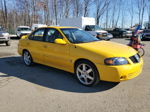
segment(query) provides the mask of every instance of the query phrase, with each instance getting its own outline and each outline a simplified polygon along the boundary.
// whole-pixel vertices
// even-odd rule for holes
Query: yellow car
[[[18,46],[18,50],[19,54],[23,56],[24,63],[28,66],[32,65],[34,61],[34,63],[38,63],[49,66],[64,70],[75,74],[80,83],[87,86],[91,86],[97,84],[101,80],[115,82],[119,82],[131,79],[137,76],[141,73],[143,65],[143,59],[139,55],[136,50],[128,46],[113,42],[101,41],[88,33],[80,29],[72,27],[46,27],[44,28],[40,28],[36,30],[27,36],[23,36],[20,40]]]

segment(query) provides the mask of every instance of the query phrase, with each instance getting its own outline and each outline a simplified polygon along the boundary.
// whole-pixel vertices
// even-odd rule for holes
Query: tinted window
[[[30,31],[32,29],[28,28],[18,28],[18,31]]]
[[[144,30],[144,33],[150,33],[150,30]]]
[[[66,29],[61,29],[62,31],[68,39],[70,42],[75,43],[84,43],[89,42],[98,41],[100,40],[90,34],[82,30],[73,28],[64,28]]]
[[[43,41],[43,38],[45,29],[38,29],[38,30],[32,33],[29,37],[30,40]]]
[[[55,39],[59,38],[63,39],[63,37],[58,30],[54,29],[47,29],[45,37],[45,41],[48,42],[54,43]]]

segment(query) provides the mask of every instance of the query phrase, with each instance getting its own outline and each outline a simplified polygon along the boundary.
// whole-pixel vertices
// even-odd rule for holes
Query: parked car
[[[21,38],[23,35],[27,35],[31,33],[32,32],[30,27],[28,26],[18,26],[17,29],[16,33],[17,37]]]
[[[95,18],[91,17],[80,17],[76,18],[68,18],[60,19],[59,21],[59,25],[62,26],[66,26],[77,27],[82,29],[96,37],[101,40],[109,40],[113,38],[113,35],[102,29],[100,26],[96,25],[96,21]]]
[[[47,25],[45,24],[33,24],[31,28],[32,30],[33,31],[39,28],[43,27],[47,27]]]
[[[85,31],[89,32],[91,34],[101,40],[109,40],[113,38],[113,35],[102,29],[100,26],[96,25],[86,25]]]
[[[107,30],[109,34],[110,33],[114,36],[112,37],[117,37],[121,38],[125,37],[127,32],[126,31],[126,30],[120,28],[116,28],[112,30]]]
[[[142,34],[142,40],[146,40],[150,39],[150,29],[145,29]]]
[[[141,73],[143,64],[143,58],[138,55],[137,51],[130,47],[125,45],[119,44],[114,42],[104,41],[98,39],[86,32],[80,29],[71,27],[49,27],[45,28],[40,28],[36,30],[28,36],[24,36],[19,40],[18,49],[19,54],[23,56],[24,63],[28,66],[32,66],[33,62],[42,64],[46,65],[67,71],[75,74],[80,83],[87,86],[91,86],[97,84],[101,80],[107,81],[118,82],[131,79],[137,76]]]
[[[0,25],[0,44],[5,43],[7,45],[5,46],[10,46],[10,37],[8,32],[6,32]]]
[[[126,38],[130,38],[132,35],[132,30],[128,29],[124,29],[126,30],[125,36]]]

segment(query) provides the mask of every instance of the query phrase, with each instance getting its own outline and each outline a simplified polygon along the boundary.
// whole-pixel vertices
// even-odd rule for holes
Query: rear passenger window
[[[29,39],[32,40],[39,41],[43,41],[43,38],[45,29],[38,29],[38,30],[34,32],[34,33],[30,35]]]

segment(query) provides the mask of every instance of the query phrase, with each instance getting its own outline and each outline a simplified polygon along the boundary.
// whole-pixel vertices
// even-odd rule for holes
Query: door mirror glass
[[[68,44],[62,39],[55,39],[55,41],[53,41],[57,44],[59,44],[63,45]]]

